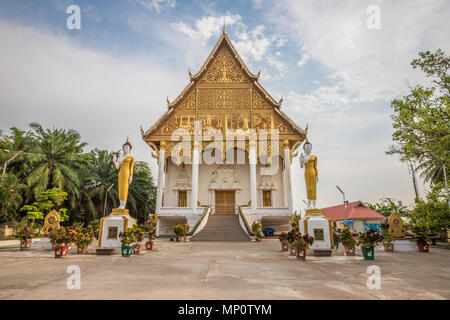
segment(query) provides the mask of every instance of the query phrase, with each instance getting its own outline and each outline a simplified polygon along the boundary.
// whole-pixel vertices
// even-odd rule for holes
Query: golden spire
[[[223,34],[226,34],[226,28],[225,19],[225,15],[223,18]]]
[[[308,123],[305,129],[305,138],[306,142],[309,142],[307,134],[308,132]]]

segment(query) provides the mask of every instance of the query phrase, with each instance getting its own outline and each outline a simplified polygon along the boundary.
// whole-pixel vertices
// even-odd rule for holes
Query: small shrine
[[[41,231],[42,234],[47,235],[51,233],[52,231],[60,229],[60,217],[58,213],[54,210],[53,210],[49,213],[48,213],[44,219],[44,225]]]

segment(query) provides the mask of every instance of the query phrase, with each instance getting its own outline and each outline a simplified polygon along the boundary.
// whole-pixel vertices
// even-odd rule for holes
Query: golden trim
[[[306,212],[306,216],[319,216],[323,215],[320,209],[307,209]]]
[[[112,211],[110,215],[129,215],[129,210],[127,209],[121,209],[116,208],[112,209]]]

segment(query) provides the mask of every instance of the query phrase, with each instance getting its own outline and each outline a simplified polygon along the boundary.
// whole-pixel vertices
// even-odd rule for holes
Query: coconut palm
[[[132,216],[138,219],[139,222],[142,223],[147,220],[149,215],[154,213],[156,192],[156,188],[153,182],[150,169],[147,163],[139,161],[135,164],[132,183],[130,185],[127,205]]]
[[[71,208],[74,208],[76,201],[79,197],[80,181],[77,172],[85,162],[82,152],[86,143],[80,142],[80,136],[75,130],[49,129],[43,129],[42,126],[36,123],[31,124],[36,141],[36,148],[29,153],[27,157],[31,164],[30,171],[26,179],[26,181],[35,197],[47,189],[56,187],[68,193],[68,200]]]
[[[27,156],[35,147],[35,139],[31,131],[26,132],[13,127],[11,130],[11,134],[7,136],[0,140],[0,162],[3,163],[9,159],[13,158],[15,155],[19,155],[8,164],[8,171],[14,173],[17,177],[21,178],[25,176],[29,169],[29,164],[27,160]]]
[[[17,211],[22,204],[23,203],[23,199],[22,195],[27,188],[27,185],[21,183],[19,179],[12,173],[7,173],[4,175],[0,176],[0,223],[13,220],[19,217]]]

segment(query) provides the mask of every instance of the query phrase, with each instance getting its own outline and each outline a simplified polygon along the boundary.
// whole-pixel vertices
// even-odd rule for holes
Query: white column
[[[256,145],[255,141],[251,141],[249,145],[249,155],[250,177],[250,193],[251,207],[252,211],[256,211],[257,205],[257,189],[256,168],[257,161],[256,152]]]
[[[158,165],[158,184],[157,188],[156,209],[156,213],[158,214],[162,206],[162,202],[164,190],[165,180],[165,167],[164,169],[165,161],[165,142],[161,141],[159,154]]]
[[[197,141],[194,142],[194,147],[192,157],[192,184],[191,189],[192,187],[191,198],[191,205],[193,213],[197,212],[196,211],[198,198],[198,177],[199,153],[199,146]]]
[[[293,204],[292,185],[291,176],[290,159],[290,155],[289,142],[290,141],[286,140],[283,143],[284,154],[285,180],[285,187],[287,199],[287,204],[290,213],[293,213]]]

